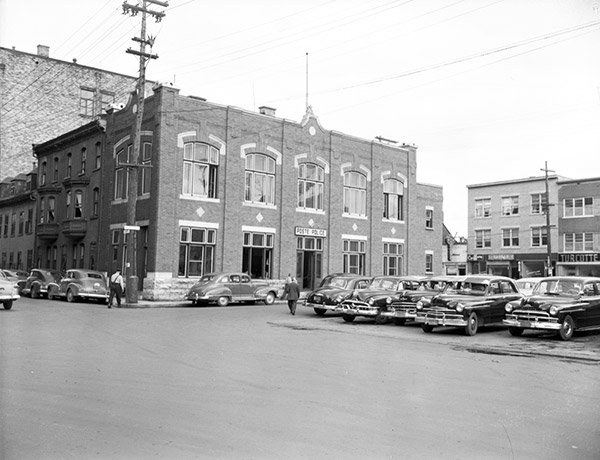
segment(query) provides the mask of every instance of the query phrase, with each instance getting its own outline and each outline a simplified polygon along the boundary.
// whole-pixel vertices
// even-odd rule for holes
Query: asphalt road
[[[600,334],[582,335],[567,343],[533,333],[514,339],[503,329],[487,328],[471,338],[449,328],[425,334],[416,326],[375,325],[358,319],[350,324],[335,316],[318,317],[310,310],[300,306],[296,316],[290,316],[284,304],[228,307],[107,309],[104,305],[20,299],[10,311],[0,310],[0,458],[4,460],[53,459],[439,459],[599,460],[600,456]]]

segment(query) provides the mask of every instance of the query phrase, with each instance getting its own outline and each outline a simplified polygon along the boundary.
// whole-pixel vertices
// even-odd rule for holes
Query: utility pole
[[[545,171],[545,195],[546,203],[542,205],[546,218],[547,247],[546,276],[552,276],[553,272],[552,267],[551,255],[552,251],[551,246],[551,235],[550,212],[550,207],[554,205],[550,203],[549,189],[548,174],[550,172],[556,172],[548,169],[547,160],[545,163],[545,168],[540,170]]]
[[[128,48],[125,52],[139,56],[139,75],[137,87],[137,103],[133,106],[136,114],[136,121],[133,136],[133,153],[128,163],[122,165],[127,167],[129,173],[127,211],[127,222],[123,229],[127,244],[126,275],[126,303],[138,303],[138,282],[136,258],[137,232],[140,228],[136,224],[136,213],[138,190],[138,172],[141,165],[139,161],[144,103],[145,97],[145,72],[148,59],[158,59],[157,55],[146,53],[146,45],[152,47],[154,43],[154,37],[146,37],[146,16],[149,14],[155,18],[158,23],[165,16],[165,12],[158,12],[147,9],[147,3],[155,4],[164,7],[169,7],[168,3],[155,0],[141,0],[141,6],[123,3],[123,14],[134,16],[141,12],[141,30],[140,37],[133,37],[132,40],[139,43],[139,51]]]

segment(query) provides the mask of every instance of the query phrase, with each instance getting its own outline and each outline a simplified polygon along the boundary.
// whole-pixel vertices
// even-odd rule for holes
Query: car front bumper
[[[546,330],[559,331],[562,327],[558,320],[552,321],[547,320],[528,319],[526,320],[515,317],[509,317],[503,320],[503,325],[510,327],[513,327],[527,329],[535,329]]]
[[[450,312],[440,311],[427,311],[416,313],[415,322],[432,326],[441,326],[462,327],[468,325],[468,320],[461,316],[455,311]]]
[[[343,303],[335,310],[340,312],[343,314],[358,316],[374,317],[380,314],[380,310],[378,306],[371,305],[364,303]]]
[[[330,311],[334,311],[338,310],[339,305],[337,304],[327,304],[315,303],[306,301],[304,304],[305,307],[316,309],[326,310]]]
[[[102,299],[106,300],[110,297],[108,293],[95,293],[79,292],[78,295],[80,298],[87,299]]]

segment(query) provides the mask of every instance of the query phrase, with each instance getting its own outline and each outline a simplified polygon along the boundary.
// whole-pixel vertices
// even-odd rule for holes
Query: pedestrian
[[[289,277],[290,281],[286,283],[283,298],[287,297],[288,307],[292,315],[295,315],[296,308],[297,302],[300,296],[300,290],[296,279]]]
[[[110,293],[108,303],[108,308],[112,308],[113,298],[116,297],[117,305],[119,308],[121,305],[121,298],[123,293],[124,287],[124,281],[120,269],[116,269],[114,273],[111,276],[109,281]]]

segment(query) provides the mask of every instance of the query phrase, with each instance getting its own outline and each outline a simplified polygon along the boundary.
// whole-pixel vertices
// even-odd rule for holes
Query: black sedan
[[[305,307],[313,308],[316,314],[322,316],[328,311],[334,311],[339,307],[340,303],[349,297],[355,289],[364,289],[368,287],[371,281],[371,277],[352,274],[340,273],[326,276],[321,283],[321,286],[307,295],[304,304]]]

